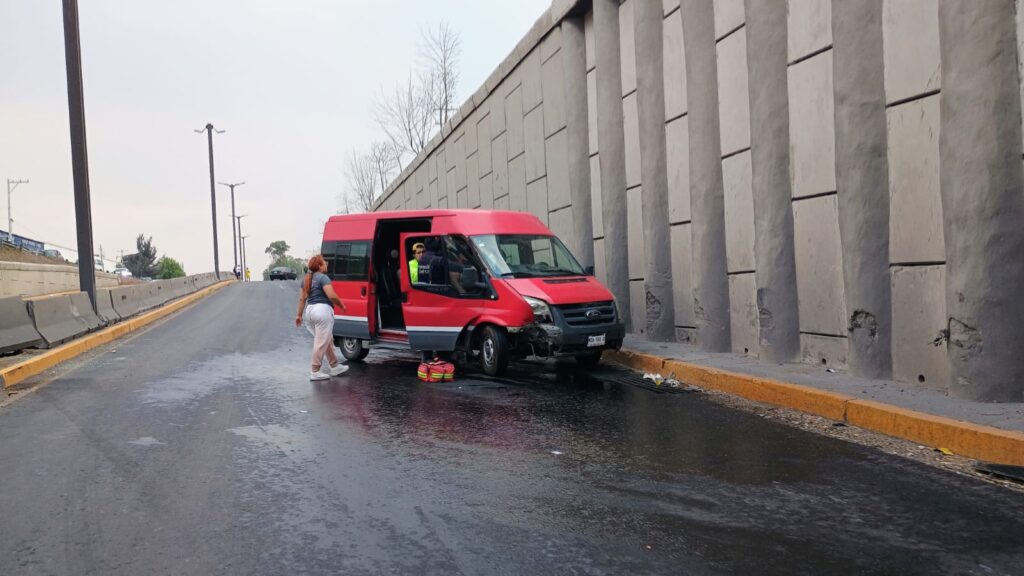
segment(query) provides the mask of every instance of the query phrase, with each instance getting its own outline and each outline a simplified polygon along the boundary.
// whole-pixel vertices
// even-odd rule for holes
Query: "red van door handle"
[[[367,289],[364,285],[364,287],[361,287],[361,291],[360,292],[362,297],[365,297],[367,294]]]

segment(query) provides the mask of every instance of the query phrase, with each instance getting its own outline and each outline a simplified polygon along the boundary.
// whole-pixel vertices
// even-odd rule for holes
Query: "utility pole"
[[[8,242],[13,243],[13,221],[11,209],[11,192],[20,184],[24,184],[29,183],[29,180],[17,180],[7,179],[7,192],[8,214]]]
[[[80,290],[87,293],[94,311],[96,307],[96,287],[95,268],[93,258],[93,242],[85,117],[77,0],[63,0],[63,16],[67,83],[75,206]]]
[[[250,236],[240,236],[240,240],[241,248],[243,263],[243,279],[246,270],[244,262],[245,262],[245,240]]]
[[[241,257],[242,273],[244,274],[245,269],[246,265],[246,261],[244,251],[241,246],[242,244],[242,238],[241,219],[249,215],[245,214],[234,217],[237,221],[237,227],[238,241],[241,252]]]
[[[217,230],[216,205],[213,144],[213,136],[214,132],[222,134],[226,131],[215,129],[212,123],[208,123],[203,129],[193,131],[199,133],[206,132],[208,137],[208,148],[211,198],[213,233],[214,257],[215,276],[219,280],[220,278],[219,256]]]
[[[236,216],[235,215],[235,207],[234,192],[236,186],[240,186],[246,183],[243,181],[236,183],[226,183],[222,182],[218,184],[229,187],[231,191],[232,219],[233,233],[234,266],[237,268],[239,264],[239,247],[237,238],[239,234],[236,230],[235,225]]]

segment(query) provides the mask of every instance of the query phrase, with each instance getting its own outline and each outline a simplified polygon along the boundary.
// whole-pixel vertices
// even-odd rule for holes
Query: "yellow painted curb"
[[[11,387],[60,363],[78,356],[89,350],[110,342],[163,318],[225,287],[235,280],[226,280],[203,289],[140,315],[118,323],[97,332],[89,334],[29,359],[0,370],[0,381],[5,389]]]
[[[686,383],[764,403],[805,412],[937,448],[947,448],[959,455],[1001,464],[1024,465],[1024,434],[947,418],[805,386],[703,366],[697,364],[626,350],[606,353],[607,358],[637,370],[651,372],[674,373],[676,378]]]

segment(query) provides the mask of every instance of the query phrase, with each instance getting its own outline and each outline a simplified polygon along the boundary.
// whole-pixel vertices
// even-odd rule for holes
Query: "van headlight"
[[[549,305],[545,301],[532,297],[524,296],[525,301],[530,305],[537,322],[545,322],[549,323],[553,321]]]

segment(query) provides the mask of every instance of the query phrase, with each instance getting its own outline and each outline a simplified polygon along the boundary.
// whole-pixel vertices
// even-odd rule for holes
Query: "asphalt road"
[[[658,394],[603,376],[592,378],[555,366],[529,367],[503,381],[463,377],[453,384],[419,384],[412,358],[378,351],[339,379],[317,383],[307,381],[310,337],[290,324],[298,288],[295,282],[237,284],[57,375],[49,384],[0,409],[0,574],[1024,574],[1024,495],[1009,490],[773,422],[687,394]]]

